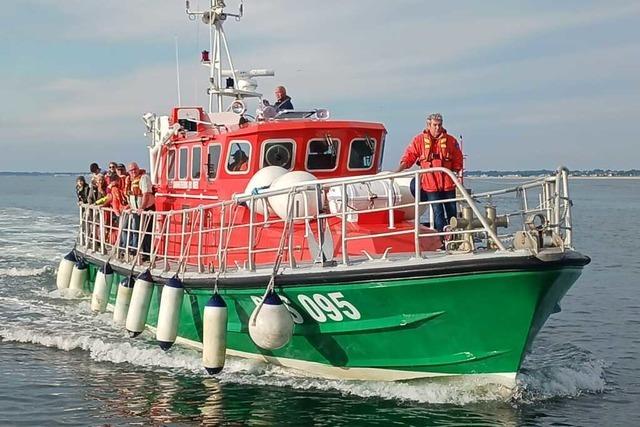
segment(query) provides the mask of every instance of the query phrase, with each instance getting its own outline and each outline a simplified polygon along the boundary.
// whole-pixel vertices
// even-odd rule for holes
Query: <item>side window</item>
[[[268,141],[263,144],[263,152],[262,167],[273,166],[279,166],[289,170],[291,169],[294,162],[294,142],[290,141]]]
[[[249,169],[249,162],[251,151],[251,145],[247,142],[238,142],[232,141],[230,145],[226,166],[227,172],[234,174],[240,174],[247,173]]]
[[[208,157],[207,168],[207,173],[208,179],[212,180],[216,178],[217,176],[218,167],[220,159],[221,150],[221,146],[216,144],[217,145],[209,145]]]
[[[379,156],[378,165],[378,170],[382,170],[383,159],[385,148],[386,137],[386,133],[383,133],[379,151],[380,152]]]
[[[361,170],[370,169],[373,165],[373,161],[375,150],[375,141],[371,138],[359,138],[351,141],[348,166],[349,169],[363,169]]]
[[[183,180],[187,178],[188,168],[188,148],[184,147],[186,148],[181,148],[179,151],[179,179]]]
[[[192,148],[192,162],[191,175],[192,179],[199,179],[201,174],[201,147],[197,146]]]
[[[175,165],[176,149],[171,149],[173,150],[169,150],[168,154],[167,163],[167,179],[170,180],[174,180],[175,178]]]
[[[337,139],[321,138],[323,139],[314,139],[309,141],[307,151],[307,170],[334,170],[337,165],[337,161],[339,150],[339,140]]]

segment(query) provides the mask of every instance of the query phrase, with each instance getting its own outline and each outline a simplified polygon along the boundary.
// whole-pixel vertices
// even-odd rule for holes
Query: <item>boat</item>
[[[559,310],[559,303],[590,260],[574,248],[568,170],[560,167],[555,174],[494,191],[471,193],[458,176],[444,168],[417,169],[396,173],[382,171],[386,129],[381,123],[333,119],[326,108],[278,111],[257,92],[257,78],[274,76],[273,70],[235,70],[223,26],[229,17],[240,20],[245,12],[229,13],[223,0],[215,0],[203,11],[192,10],[187,2],[187,15],[193,20],[202,20],[210,29],[211,49],[202,53],[201,61],[209,70],[209,108],[176,105],[167,116],[146,113],[143,118],[149,137],[149,174],[155,190],[155,210],[118,215],[109,208],[88,204],[79,205],[77,245],[60,263],[57,286],[92,294],[92,308],[98,312],[113,310],[115,324],[126,327],[132,338],[146,330],[168,351],[175,343],[201,349],[206,370],[214,374],[223,369],[225,357],[241,357],[281,365],[303,375],[352,380],[406,381],[419,379],[444,380],[470,379],[513,388],[522,360],[548,317]],[[409,182],[433,171],[448,174],[455,183],[459,212],[441,233],[429,227],[433,202],[416,201],[409,190]],[[248,114],[248,104],[257,100],[257,115]],[[508,194],[511,202],[499,207],[495,201]]]

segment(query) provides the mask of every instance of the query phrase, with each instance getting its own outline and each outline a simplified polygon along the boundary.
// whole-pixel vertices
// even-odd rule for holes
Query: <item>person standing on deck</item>
[[[421,134],[416,135],[406,149],[395,172],[399,172],[409,168],[418,163],[421,168],[444,167],[460,175],[463,168],[463,155],[456,139],[452,136],[442,127],[443,123],[442,115],[438,113],[427,116],[426,127]],[[456,197],[456,187],[452,179],[445,172],[433,172],[422,175],[420,184],[420,201],[429,201],[451,199]],[[434,222],[431,226],[438,231],[442,231],[450,218],[457,216],[456,201],[433,204]],[[412,179],[410,186],[411,192],[415,198],[416,192],[416,186],[415,179]]]
[[[133,162],[128,165],[129,175],[126,180],[126,193],[128,197],[129,207],[129,211],[131,214],[131,232],[129,236],[129,246],[135,251],[138,245],[138,234],[136,230],[139,230],[141,226],[141,216],[142,212],[155,210],[155,200],[151,180],[144,170],[139,168],[137,163]],[[145,216],[146,227],[141,249],[144,254],[143,257],[147,257],[150,252],[151,231],[153,224],[150,216]],[[121,240],[121,247],[126,241],[126,234],[123,232],[124,240]],[[127,221],[125,221],[123,226],[127,227]]]
[[[87,183],[84,176],[81,175],[76,178],[76,193],[78,204],[84,203],[88,203],[88,199],[90,191],[90,187]]]

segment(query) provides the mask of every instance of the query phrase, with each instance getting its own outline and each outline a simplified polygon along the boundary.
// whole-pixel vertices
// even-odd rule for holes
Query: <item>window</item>
[[[192,179],[199,179],[201,174],[201,147],[197,146],[192,148],[192,166],[191,175]]]
[[[339,139],[326,138],[310,140],[308,144],[307,155],[307,170],[324,170],[328,171],[336,169],[339,149]]]
[[[239,142],[231,141],[226,167],[228,173],[237,174],[247,173],[249,169],[249,162],[251,150],[251,145],[247,142]]]
[[[208,179],[212,180],[216,178],[220,159],[221,150],[221,146],[216,144],[217,145],[210,145],[209,148],[208,154],[207,173]]]
[[[375,150],[375,140],[369,137],[362,138],[351,140],[348,167],[350,169],[370,169],[373,165],[373,161]]]
[[[187,178],[188,166],[188,148],[181,148],[179,151],[179,179],[183,180]]]
[[[380,152],[378,164],[378,170],[381,170],[382,168],[383,158],[384,154],[386,137],[386,133],[383,133],[379,151]]]
[[[167,164],[167,179],[170,180],[174,180],[175,178],[175,162],[176,152],[173,148],[171,151],[170,149],[168,153]]]
[[[294,141],[268,141],[263,144],[263,152],[262,167],[273,166],[279,166],[289,170],[291,169],[294,162]]]

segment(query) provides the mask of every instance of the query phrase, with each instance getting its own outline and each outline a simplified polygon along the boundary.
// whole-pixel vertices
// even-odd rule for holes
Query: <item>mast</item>
[[[239,71],[234,68],[232,59],[223,25],[228,17],[233,17],[239,22],[243,16],[243,5],[242,0],[237,14],[224,12],[226,6],[224,0],[210,0],[210,7],[206,10],[200,11],[190,10],[190,0],[186,0],[186,12],[190,20],[194,21],[200,16],[203,23],[209,26],[210,43],[209,50],[202,53],[202,63],[209,67],[209,84],[207,91],[209,98],[208,113],[214,112],[214,105],[217,112],[225,112],[223,97],[229,97],[239,101],[246,97],[254,97],[261,98],[262,94],[255,91],[257,84],[252,77],[269,76],[275,76],[274,72],[270,70],[261,70]],[[230,67],[225,70],[223,61]],[[225,81],[223,86],[223,77]]]

